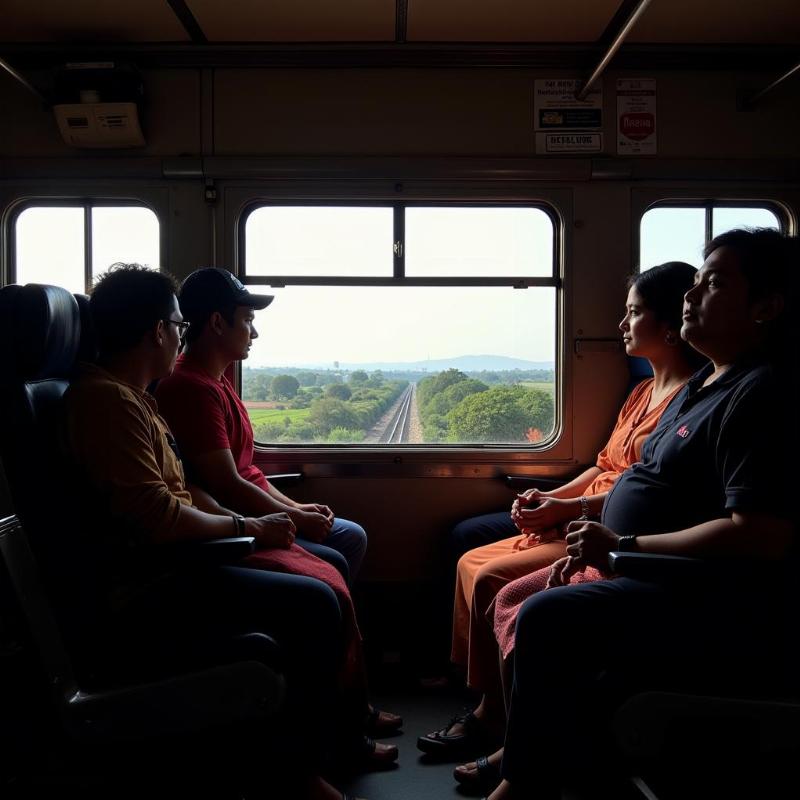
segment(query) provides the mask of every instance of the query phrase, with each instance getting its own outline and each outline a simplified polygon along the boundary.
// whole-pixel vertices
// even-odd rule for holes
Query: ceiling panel
[[[97,0],[2,0],[2,21],[0,25],[0,42],[184,42],[190,38],[165,0],[138,0],[132,2]]]
[[[275,0],[225,0],[186,0],[188,5],[210,42],[320,42],[395,41],[396,0]]]
[[[620,5],[620,0],[493,0],[489,2],[477,2],[473,0],[409,0],[407,41],[520,42],[594,42],[600,37]]]
[[[796,0],[759,0],[755,2],[746,2],[726,0],[666,0],[654,0],[645,11],[628,38],[628,42],[645,43],[729,44],[779,44],[800,43],[800,2]]]

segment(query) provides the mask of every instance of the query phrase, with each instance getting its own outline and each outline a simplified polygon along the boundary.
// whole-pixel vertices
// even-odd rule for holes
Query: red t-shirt
[[[181,355],[178,359],[172,374],[160,381],[156,389],[156,396],[160,412],[167,421],[190,472],[193,459],[208,452],[227,449],[231,451],[238,472],[241,477],[266,490],[268,486],[265,476],[253,463],[253,430],[245,406],[227,378],[215,379]]]

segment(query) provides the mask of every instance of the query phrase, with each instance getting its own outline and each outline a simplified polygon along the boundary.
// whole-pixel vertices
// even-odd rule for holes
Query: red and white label
[[[618,79],[617,84],[617,153],[621,155],[654,155],[657,151],[656,126],[656,81],[652,79]]]

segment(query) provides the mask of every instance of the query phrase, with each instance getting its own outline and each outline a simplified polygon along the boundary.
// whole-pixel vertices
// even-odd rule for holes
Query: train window
[[[138,206],[95,206],[91,210],[92,252],[92,274],[93,278],[107,269],[113,263],[121,261],[128,263],[138,263],[156,267],[160,265],[159,246],[159,222],[154,212],[149,208]]]
[[[242,395],[251,417],[257,441],[265,443],[322,444],[529,445],[546,442],[555,428],[555,366],[557,290],[554,223],[549,213],[539,207],[309,207],[261,206],[250,212],[243,225],[244,280],[252,290],[277,294],[276,301],[255,321],[259,334],[242,369]],[[303,257],[293,258],[292,248],[279,240],[286,233]],[[310,242],[321,230],[329,235],[322,241]]]
[[[712,238],[737,227],[763,227],[780,229],[780,222],[775,212],[770,209],[761,207],[730,207],[718,206],[713,208],[712,223]]]
[[[16,281],[20,283],[40,283],[60,285],[72,292],[85,292],[85,255],[84,212],[81,207],[40,207],[27,207],[17,216],[15,228],[15,253]]]
[[[672,205],[665,204],[650,208],[642,217],[640,229],[640,253],[639,266],[643,270],[667,261],[681,260],[699,267],[702,263],[702,251],[705,244],[717,235],[737,227],[769,227],[780,230],[782,226],[779,216],[773,209],[763,205],[707,203]]]
[[[291,206],[265,206],[255,209],[248,217],[246,223],[246,260],[249,275],[271,275],[304,276],[316,275],[393,276],[393,213],[391,207]]]
[[[14,228],[14,279],[21,283],[37,282],[62,286],[72,292],[87,292],[95,277],[107,269],[112,263],[120,261],[140,263],[157,267],[160,262],[160,235],[158,218],[151,209],[134,204],[116,205],[87,202],[83,203],[50,205],[27,205],[16,217]]]
[[[545,276],[552,275],[553,249],[553,226],[550,217],[539,208],[481,208],[411,207],[406,210],[405,220],[406,276]]]

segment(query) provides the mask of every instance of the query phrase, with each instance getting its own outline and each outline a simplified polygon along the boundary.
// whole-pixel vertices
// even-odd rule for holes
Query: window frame
[[[107,207],[132,207],[145,208],[153,213],[159,225],[159,269],[164,260],[165,240],[164,226],[157,210],[152,204],[136,198],[91,197],[85,196],[68,197],[62,196],[55,197],[38,196],[26,198],[16,203],[10,211],[7,224],[8,238],[8,268],[6,283],[16,283],[18,278],[17,271],[16,226],[19,216],[30,208],[53,207],[83,209],[84,266],[84,292],[89,293],[94,279],[92,272],[92,209]]]
[[[641,273],[641,230],[643,218],[649,211],[660,208],[697,208],[705,210],[704,231],[704,247],[713,239],[713,212],[715,208],[740,208],[763,209],[772,212],[777,219],[781,233],[792,233],[796,226],[792,213],[787,205],[776,199],[760,198],[744,198],[739,194],[727,198],[723,194],[707,195],[694,197],[683,194],[673,197],[663,197],[644,204],[638,214],[638,220],[631,233],[633,238],[632,251],[636,265],[636,271]]]
[[[242,283],[282,288],[291,285],[323,286],[509,286],[519,289],[534,287],[552,287],[559,291],[562,287],[559,265],[561,260],[559,229],[561,222],[555,208],[544,201],[511,201],[507,202],[451,201],[417,199],[399,202],[389,202],[366,198],[362,201],[354,200],[340,201],[328,199],[320,200],[252,200],[242,210],[237,226],[238,276]],[[545,212],[553,227],[553,248],[550,277],[491,276],[479,277],[409,277],[405,275],[405,217],[402,212],[408,207],[441,208],[533,208]],[[393,273],[392,277],[249,275],[246,268],[246,225],[251,214],[257,209],[270,206],[291,207],[374,207],[391,208],[393,212]]]
[[[354,191],[320,195],[313,193],[277,190],[268,197],[237,186],[226,187],[239,202],[227,204],[225,218],[233,221],[233,261],[238,277],[244,284],[281,288],[291,285],[322,286],[505,286],[516,289],[544,287],[555,289],[554,372],[554,426],[550,435],[541,443],[426,443],[413,445],[298,443],[256,442],[257,450],[300,452],[323,455],[341,451],[379,454],[388,450],[396,453],[399,446],[408,457],[415,453],[446,452],[459,458],[480,453],[495,463],[499,455],[514,456],[514,460],[526,459],[533,454],[543,454],[554,460],[571,460],[572,442],[564,440],[565,422],[571,415],[571,400],[563,390],[568,383],[571,362],[565,353],[565,333],[567,306],[564,299],[566,254],[569,244],[565,231],[565,214],[571,213],[571,203],[564,194],[541,186],[532,194],[488,194],[469,192],[430,196],[425,192],[410,194],[400,200],[379,193]],[[395,250],[393,277],[381,277],[248,275],[246,269],[246,223],[251,213],[258,208],[270,206],[391,207],[394,215],[394,242],[402,241],[403,246],[399,254]],[[494,276],[461,278],[455,277],[408,277],[404,275],[404,214],[398,213],[407,207],[536,208],[546,213],[553,227],[551,274],[545,277]],[[241,392],[241,362],[236,371],[237,386]]]

